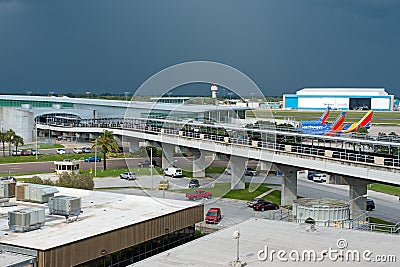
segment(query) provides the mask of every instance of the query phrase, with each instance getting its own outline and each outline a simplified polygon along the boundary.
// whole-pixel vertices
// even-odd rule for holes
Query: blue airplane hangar
[[[329,107],[334,110],[365,110],[386,111],[392,111],[394,107],[394,95],[390,95],[382,88],[305,88],[296,92],[296,94],[287,94],[283,95],[283,107],[286,109],[315,110],[323,110]]]

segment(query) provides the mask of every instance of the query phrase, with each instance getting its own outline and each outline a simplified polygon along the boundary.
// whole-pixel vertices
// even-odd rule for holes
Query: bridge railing
[[[162,127],[165,125],[160,122],[155,126],[144,120],[126,119],[128,120],[118,119],[113,120],[111,119],[100,119],[96,120],[83,120],[79,123],[76,123],[71,126],[109,128],[143,131],[154,134],[162,134],[177,135],[188,138],[206,139],[218,142],[262,148],[285,151],[289,152],[322,157],[327,157],[344,160],[369,164],[381,165],[391,167],[400,167],[400,154],[399,158],[380,157],[363,152],[364,153],[358,153],[353,150],[343,151],[336,151],[336,148],[332,147],[320,148],[322,147],[311,147],[304,145],[301,143],[295,143],[288,145],[276,142],[256,141],[252,140],[251,136],[244,137],[240,136],[232,136],[220,135],[212,133],[199,133],[198,128],[192,127],[192,129],[197,129],[197,131],[191,130],[187,130],[184,128],[178,128]],[[213,125],[205,125],[209,131],[221,131],[220,127],[213,128]],[[252,129],[244,129],[246,133]],[[331,154],[327,153],[327,150],[331,150]]]

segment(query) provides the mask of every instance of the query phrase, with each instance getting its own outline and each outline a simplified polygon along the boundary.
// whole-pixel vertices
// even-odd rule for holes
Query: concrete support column
[[[199,150],[195,149],[191,149],[193,156],[193,177],[196,178],[204,178],[205,176],[205,155],[204,151]]]
[[[232,190],[245,189],[245,179],[244,174],[247,163],[247,158],[235,156],[231,156],[230,160],[231,172],[232,172],[231,177],[231,188]]]
[[[366,218],[366,206],[367,186],[367,182],[363,181],[364,180],[351,178],[346,177],[345,180],[346,180],[348,185],[349,185],[349,193],[350,215],[350,219],[358,221],[364,221]]]
[[[162,169],[173,166],[172,165],[173,159],[174,145],[163,143],[162,146]]]
[[[281,201],[281,205],[292,205],[293,201],[297,199],[297,171],[300,169],[295,167],[279,164],[275,164],[276,168],[282,172],[282,182]]]
[[[139,150],[139,140],[137,139],[130,138],[126,141],[128,141],[128,145],[129,149],[130,152],[134,152]]]
[[[270,162],[264,161],[260,161],[259,164],[260,170],[263,171],[269,171],[271,168],[272,163]]]

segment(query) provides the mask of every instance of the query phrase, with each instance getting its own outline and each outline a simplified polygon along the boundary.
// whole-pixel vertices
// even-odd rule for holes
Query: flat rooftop
[[[17,203],[17,206],[0,208],[0,244],[15,246],[38,250],[44,250],[74,242],[141,222],[191,207],[203,204],[194,202],[173,200],[113,193],[57,187],[60,192],[54,195],[63,195],[77,197],[81,198],[83,212],[77,221],[67,223],[64,216],[54,215],[49,215],[48,204],[38,204],[12,200],[10,202]],[[45,225],[39,229],[27,232],[15,232],[8,229],[8,211],[28,207],[46,207],[46,216]]]
[[[314,231],[306,224],[299,224],[261,219],[251,219],[236,226],[219,231],[141,261],[131,266],[156,266],[160,267],[185,266],[197,267],[210,266],[229,266],[232,261],[236,259],[237,241],[232,237],[235,230],[240,230],[239,260],[247,262],[247,266],[348,266],[398,266],[400,259],[400,236],[381,233],[368,232],[353,230],[322,227],[316,227]],[[289,252],[295,260],[295,251],[299,252],[301,256],[304,250],[314,250],[318,258],[322,258],[322,252],[330,249],[339,251],[330,255],[326,254],[320,262],[309,261],[307,255],[306,260],[295,261],[289,258]],[[287,254],[280,257],[288,261],[280,261],[275,252],[272,262],[269,258],[264,261],[259,259],[258,255],[260,250],[265,250],[266,245],[270,256],[271,250],[277,251],[282,250]],[[396,262],[377,262],[376,256],[396,255]],[[352,256],[351,252],[357,250],[360,254],[360,260]],[[363,259],[363,251],[369,251],[366,257],[371,259],[371,263]],[[260,253],[261,259],[266,253]],[[344,249],[339,249],[339,245]]]

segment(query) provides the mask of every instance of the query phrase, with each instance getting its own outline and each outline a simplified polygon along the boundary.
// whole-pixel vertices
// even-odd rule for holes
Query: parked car
[[[92,156],[92,157],[87,158],[86,157],[84,161],[87,162],[101,162],[101,158],[99,157]]]
[[[169,186],[169,181],[166,179],[162,179],[164,180],[160,180],[159,185],[159,190],[168,190]]]
[[[149,168],[151,164],[152,165],[154,166],[152,167],[157,167],[157,164],[155,160],[152,161],[152,164],[150,160],[144,160],[143,162],[139,162],[138,165],[139,168]]]
[[[73,148],[73,152],[76,154],[80,154],[84,152],[83,151],[82,148]]]
[[[367,211],[371,211],[375,209],[375,204],[373,200],[371,199],[366,199],[366,209]]]
[[[270,201],[263,201],[258,203],[257,203],[253,205],[253,210],[257,211],[274,210],[279,209],[279,206],[277,204],[269,202]]]
[[[91,153],[92,152],[90,148],[86,147],[83,147],[82,149],[83,153]]]
[[[136,176],[134,172],[124,172],[120,174],[120,178],[122,179],[131,180],[136,180]]]
[[[198,179],[191,179],[188,185],[189,188],[193,188],[200,187],[200,184]]]
[[[64,148],[58,148],[56,151],[57,154],[66,154],[66,152]]]
[[[35,149],[32,149],[31,151],[31,155],[37,155],[35,154],[40,155],[40,151]]]
[[[309,171],[308,174],[307,179],[312,181],[314,177],[314,175],[318,174],[318,172],[313,171]]]
[[[224,173],[228,175],[231,175],[232,173],[231,167],[228,166],[225,170]]]
[[[213,194],[210,192],[209,192],[202,190],[197,190],[194,192],[190,193],[186,193],[186,198],[190,199],[191,200],[201,199],[205,198],[209,199],[211,198]]]
[[[318,173],[313,176],[313,180],[314,182],[318,182],[323,183],[321,182],[326,182],[327,178],[327,175],[325,174]]]
[[[255,198],[250,201],[247,201],[247,206],[252,208],[254,205],[260,202],[266,201],[262,198]]]
[[[251,168],[246,168],[245,171],[244,175],[245,174],[247,176],[256,176],[260,174],[260,172]]]
[[[165,169],[164,170],[164,175],[166,176],[177,177],[181,177],[183,176],[182,171],[180,168],[170,167]]]
[[[12,156],[20,156],[22,152],[22,150],[18,150],[17,152],[17,150],[13,150],[12,152]]]
[[[220,208],[210,208],[206,214],[205,218],[205,222],[208,223],[218,223],[222,218],[221,212]]]

